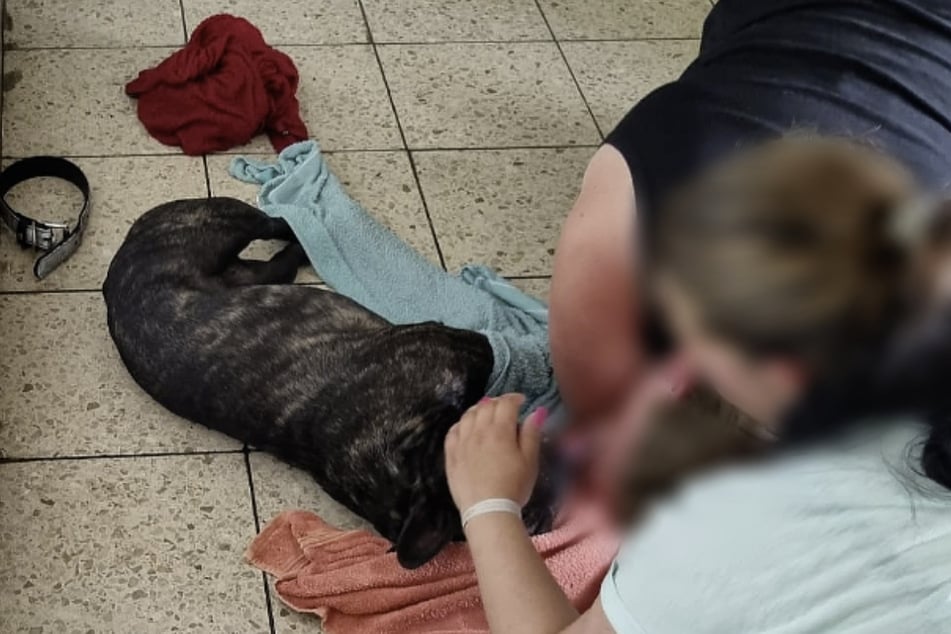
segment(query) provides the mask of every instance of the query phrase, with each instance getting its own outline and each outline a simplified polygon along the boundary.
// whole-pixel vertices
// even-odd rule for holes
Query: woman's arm
[[[638,299],[635,196],[630,171],[624,158],[614,146],[604,145],[593,156],[586,170],[580,193],[564,224],[555,252],[550,298],[549,331],[552,362],[561,394],[580,424],[611,414],[621,402],[645,362],[638,324],[641,309]]]
[[[475,564],[479,585],[490,629],[495,634],[515,632],[522,634],[614,634],[599,604],[581,618],[550,574],[531,543],[520,516],[501,511],[472,517],[465,530]],[[544,413],[535,413],[519,427],[517,423],[517,414],[523,399],[513,394],[496,399],[487,399],[469,411],[450,432],[446,441],[446,466],[451,492],[458,507],[463,510],[485,499],[502,498],[524,505],[531,493],[536,477],[541,425],[544,421]]]
[[[519,517],[503,513],[494,513],[474,518],[468,525],[466,533],[475,563],[482,599],[492,633],[559,634],[615,634],[598,602],[581,617],[552,577],[530,541]]]
[[[520,517],[506,513],[493,513],[474,518],[468,525],[465,532],[473,556],[482,597],[491,631],[495,633],[520,632],[535,634],[555,634],[561,632],[578,619],[578,613],[552,577],[531,543]]]

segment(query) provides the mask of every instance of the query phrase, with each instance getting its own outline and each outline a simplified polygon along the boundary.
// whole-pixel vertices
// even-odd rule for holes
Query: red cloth
[[[388,541],[363,530],[340,531],[308,511],[286,511],[272,520],[255,539],[244,556],[255,566],[277,577],[275,588],[281,600],[296,611],[316,614],[323,619],[323,631],[329,634],[485,634],[489,632],[479,594],[473,563],[466,544],[449,544],[435,559],[415,570],[402,569]],[[617,536],[607,529],[596,511],[575,507],[552,532],[534,537],[532,541],[554,577],[578,611],[585,611],[593,604],[617,547]]]
[[[296,67],[288,56],[268,46],[257,28],[243,18],[222,14],[209,17],[198,26],[185,46],[155,67],[143,71],[126,86],[126,94],[138,98],[138,116],[150,134],[162,143],[181,146],[185,154],[196,155],[226,150],[246,143],[262,131],[266,131],[276,151],[308,137],[306,127],[300,117],[296,95],[299,79]]]

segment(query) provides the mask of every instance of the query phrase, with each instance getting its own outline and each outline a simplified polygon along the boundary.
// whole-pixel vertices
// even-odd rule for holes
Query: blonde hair
[[[930,355],[932,375],[917,373],[917,384],[903,383],[897,370],[888,374],[893,402],[942,412],[923,457],[928,474],[951,488],[951,399],[933,375],[951,369],[951,323],[947,291],[951,259],[951,207],[938,201],[926,201],[907,172],[884,154],[852,141],[795,135],[742,151],[709,171],[673,198],[660,214],[655,257],[661,277],[670,279],[690,297],[708,331],[753,355],[788,355],[802,361],[817,381],[847,383],[849,378],[863,374],[866,388],[883,383],[889,361],[882,356],[882,373],[868,369],[869,350],[889,350],[919,323],[937,320],[943,327],[932,329],[938,339],[918,344],[902,363],[924,367],[914,356]],[[853,382],[853,397],[864,398]],[[937,403],[912,403],[921,399],[941,400]]]
[[[790,137],[745,150],[714,169],[676,197],[661,215],[658,252],[660,267],[691,294],[710,329],[754,352],[794,352],[819,364],[843,352],[838,347],[870,337],[888,321],[904,270],[904,248],[891,236],[892,215],[913,200],[916,192],[907,173],[883,155],[852,142],[812,137]]]

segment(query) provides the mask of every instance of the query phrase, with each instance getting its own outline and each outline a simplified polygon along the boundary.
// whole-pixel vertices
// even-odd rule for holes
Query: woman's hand
[[[503,498],[512,500],[523,506],[527,503],[534,487],[538,470],[538,458],[541,439],[540,427],[544,422],[546,412],[540,409],[530,415],[522,425],[518,425],[518,411],[524,400],[523,395],[510,394],[492,399],[484,399],[467,411],[458,423],[450,429],[445,442],[446,470],[450,491],[457,508],[462,511],[483,500],[491,498]]]

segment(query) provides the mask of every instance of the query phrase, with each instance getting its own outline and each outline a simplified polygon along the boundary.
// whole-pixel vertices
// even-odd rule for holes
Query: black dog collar
[[[90,188],[87,178],[80,168],[68,160],[56,157],[39,156],[20,160],[12,164],[0,174],[0,219],[16,234],[16,242],[24,248],[32,248],[45,252],[34,263],[34,275],[41,280],[74,253],[80,244],[88,219],[90,207]],[[75,227],[71,229],[69,223],[44,222],[27,217],[13,209],[6,200],[7,193],[18,184],[36,177],[53,177],[62,179],[74,185],[83,194],[83,204],[77,215]]]

